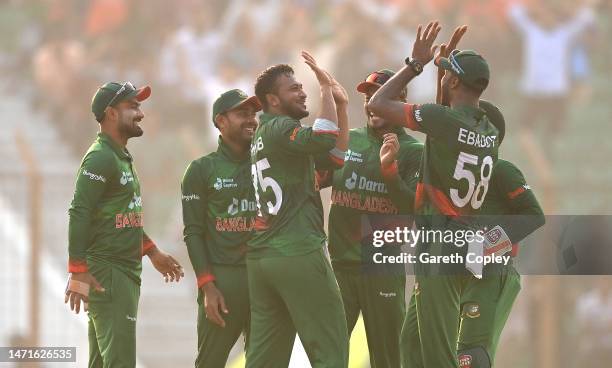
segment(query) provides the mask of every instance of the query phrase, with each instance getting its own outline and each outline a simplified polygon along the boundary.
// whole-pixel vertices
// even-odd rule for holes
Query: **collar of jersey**
[[[116,155],[122,159],[129,161],[132,161],[132,157],[128,150],[121,147],[115,142],[113,141],[111,137],[104,133],[100,132],[99,134],[98,132],[98,140],[108,145],[114,151]]]
[[[259,117],[259,125],[265,124],[266,123],[276,118],[285,117],[289,119],[295,120],[297,120],[287,115],[279,115],[263,112]]]
[[[219,135],[218,142],[218,147],[217,152],[231,161],[236,162],[241,162],[245,161],[249,159],[249,155],[248,154],[243,157],[241,157],[235,154],[227,144],[225,144],[223,140],[221,135]]]
[[[452,109],[462,112],[471,116],[479,120],[485,115],[485,111],[479,107],[475,107],[467,105],[458,105],[460,106],[456,106]]]

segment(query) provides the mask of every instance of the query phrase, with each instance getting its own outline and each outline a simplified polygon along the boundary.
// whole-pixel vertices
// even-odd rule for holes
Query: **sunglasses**
[[[465,73],[457,61],[455,57],[455,55],[459,53],[459,50],[453,50],[449,56],[449,60],[451,65],[451,67],[455,73],[459,74],[463,74]]]
[[[119,90],[117,90],[117,91],[113,97],[108,103],[105,107],[104,110],[113,104],[116,99],[124,92],[127,90],[127,91],[132,92],[136,90],[136,89],[131,82],[128,81],[124,83],[123,84]]]

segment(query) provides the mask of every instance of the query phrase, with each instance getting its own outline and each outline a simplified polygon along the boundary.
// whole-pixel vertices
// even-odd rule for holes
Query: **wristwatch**
[[[422,63],[418,61],[413,59],[411,61],[410,57],[406,57],[405,62],[406,65],[410,66],[416,75],[420,75],[422,73],[423,69],[423,65]]]

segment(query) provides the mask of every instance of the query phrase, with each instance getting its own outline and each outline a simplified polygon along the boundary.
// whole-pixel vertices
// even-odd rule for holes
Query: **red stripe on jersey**
[[[391,164],[383,165],[381,165],[381,173],[383,177],[384,178],[388,180],[392,180],[396,178],[398,174],[398,165],[397,160],[394,160]]]
[[[197,282],[198,288],[200,288],[209,282],[213,281],[216,279],[214,275],[210,273],[206,272],[202,273],[197,276]]]
[[[424,188],[422,183],[417,183],[415,195],[415,210],[416,210],[422,207],[424,203]]]
[[[337,136],[339,135],[339,131],[337,130],[313,130],[313,134],[317,135],[324,134],[329,134]]]
[[[414,115],[414,111],[417,105],[413,104],[404,104],[405,116],[406,119],[404,125],[408,128],[415,131],[419,131],[419,127],[415,119]]]
[[[511,256],[513,257],[517,257],[519,252],[519,244],[517,243],[512,245]]]
[[[333,164],[338,168],[342,168],[344,165],[344,159],[338,157],[332,154],[329,154],[329,156]]]
[[[526,189],[523,185],[515,190],[507,194],[508,198],[510,199],[514,199],[518,196],[526,191]]]
[[[269,226],[267,223],[266,219],[260,216],[257,216],[255,219],[254,229],[258,231],[260,231],[267,230]]]
[[[295,127],[291,135],[290,136],[290,140],[293,141],[296,139],[296,136],[300,128],[301,127]]]
[[[82,260],[77,260],[69,259],[68,268],[68,272],[71,273],[81,273],[88,272],[88,267],[86,261]]]
[[[436,188],[430,185],[422,183],[418,184],[422,184],[424,192],[438,210],[443,214],[448,216],[457,217],[461,215],[458,209],[452,204],[450,200],[443,192]]]

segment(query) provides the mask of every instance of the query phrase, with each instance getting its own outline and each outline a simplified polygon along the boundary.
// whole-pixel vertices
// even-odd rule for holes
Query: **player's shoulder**
[[[218,160],[218,156],[217,152],[212,152],[208,154],[194,160],[189,164],[185,172],[185,176],[192,176],[205,177],[211,171],[212,171],[215,165],[215,161]]]
[[[501,159],[497,159],[494,166],[494,178],[498,180],[506,180],[512,177],[523,177],[523,174],[519,168],[513,163],[507,160]]]
[[[108,147],[102,143],[96,140],[90,147],[85,154],[80,165],[85,166],[92,166],[101,169],[109,170],[116,166],[116,156],[112,148]]]
[[[353,128],[349,129],[349,138],[353,137],[356,138],[367,137],[368,133],[367,132],[367,128],[365,127],[359,127],[357,128]]]

